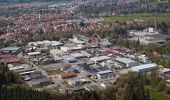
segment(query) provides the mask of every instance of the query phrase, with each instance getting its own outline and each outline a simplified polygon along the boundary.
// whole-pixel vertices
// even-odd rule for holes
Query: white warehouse
[[[112,71],[110,70],[105,70],[107,71],[102,71],[97,73],[97,79],[109,79],[113,78],[114,75]]]
[[[127,58],[117,58],[114,60],[122,65],[124,65],[126,67],[130,67],[137,66],[139,64],[137,62],[131,59]]]
[[[149,63],[151,64],[145,64],[137,66],[131,67],[131,71],[136,72],[149,72],[154,71],[158,69],[157,65],[153,63]]]

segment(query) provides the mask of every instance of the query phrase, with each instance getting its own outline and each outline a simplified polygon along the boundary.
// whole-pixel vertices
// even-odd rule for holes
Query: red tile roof
[[[68,78],[75,77],[77,75],[73,72],[66,72],[68,73],[63,73],[61,76],[61,78],[65,79],[63,78]]]

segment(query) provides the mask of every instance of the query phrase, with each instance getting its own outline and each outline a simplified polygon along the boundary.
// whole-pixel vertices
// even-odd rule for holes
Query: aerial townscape
[[[0,100],[170,100],[170,0],[0,0]]]

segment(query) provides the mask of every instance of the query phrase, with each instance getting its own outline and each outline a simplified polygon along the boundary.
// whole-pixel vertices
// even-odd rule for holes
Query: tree
[[[128,78],[128,82],[126,87],[125,90],[123,98],[123,100],[149,100],[150,96],[149,96],[148,92],[145,91],[143,82],[143,78],[141,76],[143,75],[132,75],[134,76],[131,76]]]
[[[150,79],[150,84],[152,87],[156,87],[160,80],[159,76],[157,72],[151,72],[150,77],[149,75]]]
[[[85,24],[83,20],[80,22],[80,26],[85,26]]]
[[[162,59],[162,60],[159,61],[159,65],[165,66],[166,61]]]
[[[162,90],[163,92],[166,87],[166,84],[164,82],[160,82],[159,84],[158,82],[157,89],[157,90],[162,92]]]
[[[168,96],[170,93],[170,87],[166,88],[165,94],[166,93]]]
[[[170,68],[170,61],[168,60],[166,60],[165,66],[166,68]]]

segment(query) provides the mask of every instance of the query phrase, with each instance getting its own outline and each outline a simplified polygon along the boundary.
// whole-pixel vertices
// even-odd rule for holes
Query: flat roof
[[[103,74],[110,73],[114,73],[110,70],[104,70],[106,71],[101,71],[96,74]]]
[[[16,57],[16,55],[12,55],[6,54],[4,55],[0,55],[0,58],[5,58]]]
[[[75,43],[81,43],[79,44],[86,43],[84,41],[80,40],[76,39],[78,38],[74,38],[72,39],[68,39],[71,41]]]
[[[102,42],[100,42],[101,45],[108,46],[113,44],[108,41],[109,40],[103,39]]]
[[[117,58],[114,60],[127,64],[137,62],[133,60],[128,58],[119,58],[121,57]]]
[[[15,70],[20,69],[24,69],[24,67],[22,66],[18,66],[16,67],[12,67],[8,69],[11,70]]]
[[[35,85],[46,82],[51,82],[53,81],[49,78],[42,78],[38,79],[35,79],[30,81],[31,84],[34,85]]]
[[[29,74],[35,72],[35,70],[31,70],[33,71],[29,71],[18,73],[21,75]]]
[[[26,54],[30,55],[28,56],[38,55],[42,53],[40,52],[31,52]]]
[[[61,49],[59,50],[66,52],[71,49],[68,47],[63,46],[59,48]]]
[[[107,56],[95,56],[97,57],[90,58],[90,60],[95,62],[98,61],[109,60],[111,58]]]
[[[77,59],[75,57],[71,56],[65,56],[63,57],[64,61],[71,62],[69,61],[73,61],[77,62]]]
[[[80,53],[74,53],[72,54],[71,55],[71,56],[76,57],[84,57],[86,56]]]
[[[138,71],[142,69],[145,69],[155,67],[156,69],[157,65],[158,64],[152,63],[148,64],[145,64],[137,66],[132,67],[131,69],[134,71]]]
[[[2,48],[1,51],[16,51],[22,48],[18,46],[7,46],[9,47]]]

